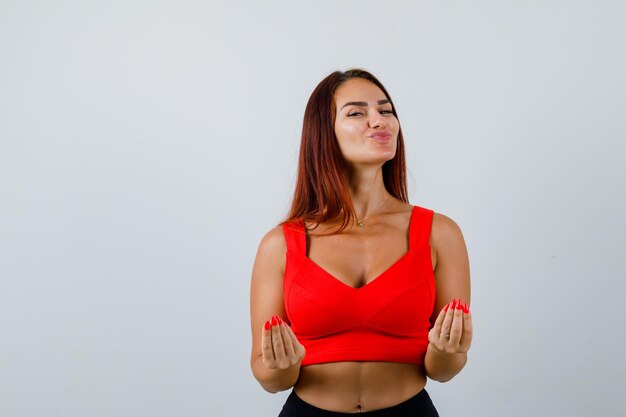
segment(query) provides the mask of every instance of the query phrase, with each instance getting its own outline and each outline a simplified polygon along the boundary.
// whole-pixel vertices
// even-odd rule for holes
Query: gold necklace
[[[370,217],[368,216],[365,217],[365,218],[358,220],[360,219],[356,218],[356,222],[358,227],[360,228],[364,228],[364,221]],[[391,194],[384,202],[377,210],[382,209],[387,203],[391,197]]]

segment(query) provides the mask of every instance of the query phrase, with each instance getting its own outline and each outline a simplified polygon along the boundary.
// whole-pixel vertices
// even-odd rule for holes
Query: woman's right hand
[[[262,345],[262,359],[265,366],[269,369],[277,369],[284,370],[296,365],[299,366],[306,353],[304,347],[299,341],[289,326],[278,316],[274,316],[263,325],[261,345]]]

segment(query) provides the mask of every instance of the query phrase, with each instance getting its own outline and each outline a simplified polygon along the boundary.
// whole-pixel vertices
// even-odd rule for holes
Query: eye
[[[349,113],[348,116],[349,117],[359,115],[363,115],[363,113],[358,111],[354,111],[356,112]]]
[[[391,110],[383,110],[382,109],[381,114],[393,114],[393,111]]]

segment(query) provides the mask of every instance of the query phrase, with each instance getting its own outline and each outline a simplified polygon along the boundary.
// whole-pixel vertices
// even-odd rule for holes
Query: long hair
[[[348,166],[340,150],[335,134],[336,105],[334,95],[337,88],[347,81],[354,78],[362,78],[371,82],[380,88],[392,105],[392,112],[397,119],[396,108],[382,83],[370,73],[361,69],[351,69],[344,72],[336,71],[330,74],[319,83],[312,93],[305,109],[295,190],[290,210],[286,217],[280,224],[292,221],[303,221],[312,222],[318,225],[328,220],[342,216],[341,226],[334,233],[340,233],[357,217],[350,195],[347,175]],[[384,186],[390,194],[404,202],[408,202],[404,142],[401,128],[399,127],[396,153],[393,159],[385,162],[382,167]]]

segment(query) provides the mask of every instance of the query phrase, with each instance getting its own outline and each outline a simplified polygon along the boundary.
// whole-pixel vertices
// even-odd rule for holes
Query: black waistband
[[[347,413],[331,411],[320,408],[308,403],[303,400],[292,390],[287,400],[279,417],[288,417],[292,416],[305,417],[329,417],[352,416],[357,415],[363,417],[382,417],[405,416],[410,414],[417,415],[416,412],[422,412],[418,415],[431,416],[438,416],[430,397],[424,388],[414,396],[398,404],[382,409],[369,411],[358,413]]]

